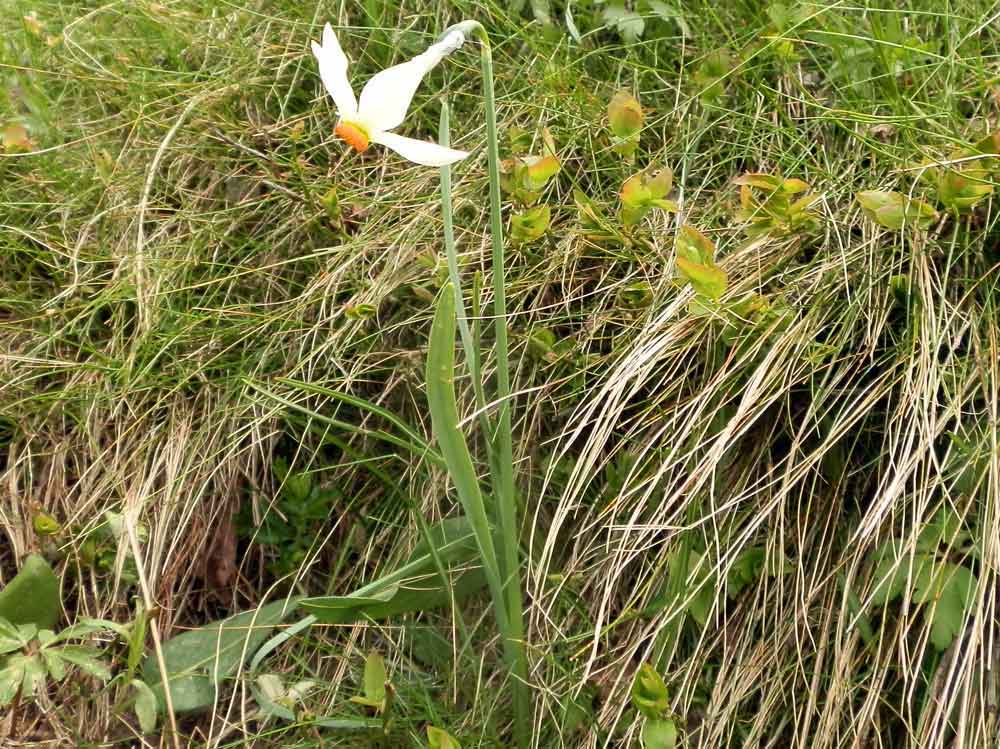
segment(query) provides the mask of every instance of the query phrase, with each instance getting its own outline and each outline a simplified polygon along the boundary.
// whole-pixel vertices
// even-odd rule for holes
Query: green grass
[[[628,696],[637,669],[648,661],[664,678],[685,747],[991,746],[998,740],[995,606],[998,564],[998,214],[991,194],[963,220],[943,219],[926,232],[886,231],[865,218],[852,197],[860,189],[896,190],[934,200],[934,187],[915,181],[920,162],[974,142],[1000,124],[1000,7],[988,2],[814,3],[795,16],[750,3],[675,2],[680,22],[647,15],[643,37],[630,45],[600,22],[601,5],[572,3],[579,42],[566,30],[564,3],[551,3],[551,29],[500,4],[418,0],[353,3],[6,2],[0,21],[0,125],[23,123],[34,145],[29,154],[0,153],[0,582],[33,550],[47,554],[61,575],[65,624],[87,616],[131,622],[144,577],[163,638],[287,595],[344,595],[399,567],[433,522],[462,512],[432,432],[424,372],[435,299],[448,281],[438,170],[409,165],[377,149],[358,157],[332,136],[336,112],[323,92],[308,43],[329,19],[352,61],[352,83],[416,52],[462,18],[480,20],[492,35],[501,157],[541,152],[540,127],[551,130],[563,168],[540,199],[553,210],[552,229],[535,245],[506,247],[511,413],[535,747],[636,746],[641,725]],[[466,747],[510,746],[514,711],[501,642],[485,591],[435,610],[359,626],[314,626],[271,653],[264,668],[291,683],[315,681],[295,721],[263,721],[244,677],[206,714],[177,716],[178,737],[147,735],[148,746],[425,747],[427,724],[447,729]],[[427,76],[401,133],[436,140],[442,96],[448,94],[452,144],[474,155],[451,169],[456,252],[474,341],[494,343],[485,119],[477,49],[470,43]],[[729,281],[723,306],[755,293],[763,306],[736,325],[693,310],[673,267],[678,216],[654,211],[629,243],[593,241],[573,203],[578,189],[614,218],[622,181],[647,164],[671,166],[682,219],[710,236]],[[18,719],[21,740],[61,739],[70,746],[125,746],[138,741],[128,684],[76,677],[53,689]],[[733,179],[749,171],[804,179],[820,196],[814,233],[747,239]],[[396,694],[389,736],[317,724],[371,716],[356,703],[368,651],[382,653]],[[648,112],[635,165],[611,150],[604,108],[619,87],[637,94]],[[477,396],[460,351],[455,391],[480,485],[489,486],[489,439],[475,415]],[[954,598],[920,571],[925,559],[942,575],[959,566],[977,576],[975,594],[948,617]],[[139,547],[105,532],[108,511],[124,514]],[[479,362],[489,403],[498,361]],[[33,530],[39,512],[61,523],[54,536]],[[119,673],[126,651],[110,640],[102,643]],[[943,649],[935,641],[946,617],[958,633]],[[897,596],[879,589],[889,574]]]

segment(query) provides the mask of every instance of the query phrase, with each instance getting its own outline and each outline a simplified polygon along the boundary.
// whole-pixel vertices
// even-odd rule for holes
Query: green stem
[[[506,620],[506,627],[501,629],[504,640],[505,656],[512,673],[514,712],[514,735],[516,746],[524,748],[530,745],[531,713],[527,658],[524,637],[524,625],[520,562],[520,538],[513,470],[509,349],[507,323],[504,248],[500,185],[500,166],[491,44],[484,27],[476,21],[463,21],[445,31],[460,30],[466,37],[475,36],[480,43],[486,125],[488,167],[490,194],[490,223],[492,250],[493,317],[495,334],[494,349],[496,368],[496,399],[499,412],[496,431],[486,433],[490,444],[490,465],[495,505],[495,515],[499,530],[502,549],[498,561],[503,578],[503,612],[495,612]]]
[[[488,418],[486,397],[480,365],[479,351],[474,337],[469,325],[464,302],[454,232],[452,190],[450,165],[443,165],[441,169],[441,190],[442,212],[445,250],[450,281],[454,287],[458,326],[476,400],[479,425],[485,439],[491,442],[493,431]],[[450,111],[447,101],[443,101],[439,126],[439,143],[443,146],[450,147]],[[498,475],[494,453],[491,449],[489,456],[491,478]],[[494,492],[498,491],[495,484]]]

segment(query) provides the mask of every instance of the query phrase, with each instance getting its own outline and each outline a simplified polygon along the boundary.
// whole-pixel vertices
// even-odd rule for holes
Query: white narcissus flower
[[[403,122],[413,96],[424,76],[447,55],[459,48],[465,42],[465,34],[454,29],[421,54],[406,62],[383,70],[372,77],[361,91],[360,101],[356,99],[347,77],[348,61],[330,24],[324,26],[322,45],[312,41],[312,50],[318,61],[321,78],[337,107],[339,119],[334,132],[356,150],[362,153],[373,142],[386,146],[408,160],[427,166],[445,166],[467,157],[468,153],[429,142],[409,138],[390,132]]]

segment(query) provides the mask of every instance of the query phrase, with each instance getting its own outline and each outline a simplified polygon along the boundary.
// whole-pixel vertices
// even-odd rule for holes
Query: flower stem
[[[520,539],[513,471],[509,348],[507,323],[504,243],[501,205],[499,153],[491,44],[484,28],[476,22],[464,22],[480,41],[486,127],[490,198],[490,225],[492,245],[492,282],[493,286],[494,348],[496,363],[496,399],[500,405],[498,423],[491,442],[494,461],[497,472],[494,478],[498,521],[501,537],[501,566],[504,576],[508,631],[504,633],[505,647],[513,672],[514,724],[515,742],[523,748],[530,742],[530,701],[527,660],[525,647],[520,562]]]
[[[504,243],[501,207],[499,152],[491,44],[481,23],[469,20],[452,26],[445,33],[458,30],[467,37],[475,36],[480,43],[486,126],[490,205],[494,334],[494,350],[496,369],[496,401],[498,405],[497,429],[486,432],[490,450],[490,468],[495,506],[494,514],[500,533],[499,567],[503,577],[503,599],[494,603],[505,610],[496,612],[504,644],[505,657],[511,670],[514,710],[514,735],[516,746],[524,748],[530,744],[531,718],[520,565],[520,533],[513,470],[509,346],[507,324]],[[471,349],[471,335],[466,338],[467,327],[461,328],[464,345]],[[456,260],[453,279],[458,297],[462,295],[458,289]],[[451,215],[448,205],[446,220],[446,244]],[[466,356],[478,368],[478,355]],[[474,383],[482,380],[472,371]]]

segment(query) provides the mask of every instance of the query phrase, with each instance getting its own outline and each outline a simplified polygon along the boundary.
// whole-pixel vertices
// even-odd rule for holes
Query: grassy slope
[[[529,521],[525,530],[540,747],[626,741],[636,727],[624,696],[638,662],[651,659],[665,675],[691,745],[840,747],[859,742],[943,747],[957,729],[968,747],[996,739],[988,652],[995,652],[996,480],[997,335],[995,214],[988,200],[970,225],[947,223],[925,237],[883,232],[862,218],[850,198],[858,188],[912,189],[911,166],[923,152],[939,155],[996,124],[996,10],[987,2],[914,3],[902,13],[816,5],[790,32],[799,62],[778,61],[772,21],[752,3],[686,3],[684,37],[675,25],[650,26],[646,42],[624,48],[612,33],[594,33],[582,48],[489,6],[426,2],[311,5],[291,2],[92,4],[8,1],[2,20],[0,115],[26,122],[40,154],[0,158],[0,413],[5,459],[0,521],[11,546],[0,554],[5,577],[29,549],[58,545],[69,619],[81,614],[129,621],[135,584],[80,559],[105,509],[124,511],[149,530],[141,570],[171,632],[290,590],[345,592],[403,557],[416,536],[411,506],[432,518],[454,512],[443,476],[409,454],[284,408],[274,395],[315,413],[378,429],[380,422],[292,380],[368,397],[428,432],[421,378],[431,296],[443,279],[436,173],[375,154],[358,159],[331,137],[334,116],[306,47],[325,19],[341,23],[356,81],[428,42],[428,35],[467,15],[485,21],[496,34],[500,125],[552,129],[565,168],[546,200],[556,210],[555,228],[540,246],[512,251],[508,271],[518,390],[516,454]],[[323,682],[309,704],[317,714],[349,715],[365,648],[386,652],[400,693],[401,716],[392,745],[417,746],[426,722],[450,728],[468,746],[499,746],[507,710],[488,615],[475,601],[462,608],[474,642],[467,650],[446,612],[383,627],[322,632],[285,651],[274,670]],[[574,186],[610,208],[629,168],[607,149],[602,110],[619,85],[636,90],[650,111],[638,163],[667,162],[677,172],[686,218],[715,239],[734,294],[760,292],[773,310],[730,340],[711,322],[691,316],[671,277],[673,224],[664,214],[649,220],[649,245],[608,250],[583,239],[571,200]],[[871,594],[870,550],[890,536],[915,541],[943,505],[957,513],[973,543],[947,538],[939,553],[972,566],[983,583],[956,645],[940,657],[929,644],[924,608],[908,600],[865,610],[873,636],[865,638],[847,598]],[[456,144],[475,151],[456,171],[456,217],[466,273],[487,269],[483,127],[473,55],[462,53],[429,78],[405,132],[432,137],[439,107],[429,92],[449,88]],[[732,216],[737,196],[729,180],[748,170],[802,177],[823,195],[817,238],[747,241]],[[330,491],[329,516],[271,544],[250,543],[255,523],[275,505],[277,455]],[[208,737],[264,746],[358,745],[356,737],[299,726],[268,733],[239,711],[240,692],[214,716],[182,723],[196,747]],[[51,713],[36,729],[74,737],[127,736],[130,728],[110,711],[123,687],[83,700],[71,683],[51,695]],[[719,578],[751,547],[781,574],[756,576],[738,595],[726,596]],[[720,46],[739,54],[715,102],[701,99],[703,59]],[[701,627],[683,613],[707,571],[717,604]],[[30,521],[43,510],[65,525],[53,542],[35,535]],[[544,328],[560,341],[558,356],[538,357],[526,342]],[[667,573],[679,556],[701,562],[688,584]],[[323,200],[333,188],[344,210],[343,228],[332,225]],[[639,282],[649,291],[645,305],[629,306],[622,291]],[[589,719],[567,728],[566,706],[575,699]],[[35,36],[20,19],[32,10],[44,28]]]

